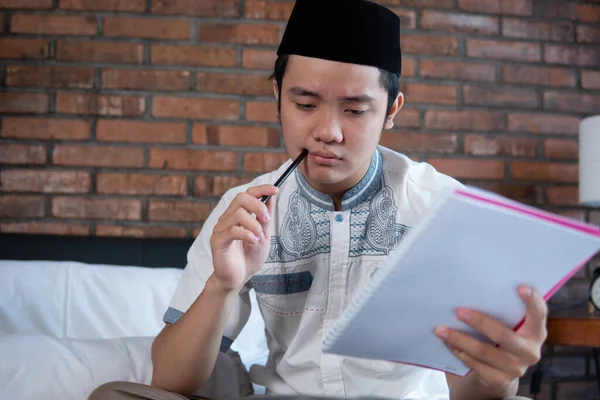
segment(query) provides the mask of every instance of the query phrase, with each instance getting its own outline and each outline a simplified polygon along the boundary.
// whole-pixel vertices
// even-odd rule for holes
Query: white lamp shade
[[[583,205],[593,207],[600,207],[600,114],[582,119],[579,125],[579,202]]]

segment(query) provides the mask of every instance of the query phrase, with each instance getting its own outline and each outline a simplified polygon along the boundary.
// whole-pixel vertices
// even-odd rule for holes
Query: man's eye
[[[347,110],[350,114],[355,115],[362,115],[366,113],[366,110],[356,110],[351,109]]]
[[[299,108],[303,110],[310,110],[316,107],[312,104],[308,104],[296,103]]]

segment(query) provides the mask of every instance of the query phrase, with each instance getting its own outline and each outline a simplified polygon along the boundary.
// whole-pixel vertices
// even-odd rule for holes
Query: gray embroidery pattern
[[[386,255],[393,250],[403,237],[409,228],[402,224],[396,223],[397,209],[395,203],[392,189],[381,181],[379,190],[375,191],[375,195],[351,211],[350,222],[350,241],[349,257],[357,257],[363,255]]]
[[[329,221],[327,211],[313,206],[299,192],[295,192],[291,195],[288,208],[281,227],[281,235],[272,235],[270,251],[266,263],[280,262],[290,262],[308,258],[321,253],[328,253],[330,249]]]

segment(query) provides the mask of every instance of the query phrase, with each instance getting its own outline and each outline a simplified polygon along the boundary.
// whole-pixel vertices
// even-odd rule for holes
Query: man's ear
[[[402,92],[399,92],[399,93],[391,107],[388,115],[385,122],[385,129],[390,129],[394,126],[394,122],[393,121],[396,115],[400,110],[402,107],[404,103],[404,97]]]
[[[277,83],[275,79],[273,79],[273,89],[274,95],[276,100],[279,101],[279,89]]]

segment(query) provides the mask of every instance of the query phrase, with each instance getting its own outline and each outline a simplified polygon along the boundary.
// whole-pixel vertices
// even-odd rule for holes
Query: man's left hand
[[[529,367],[537,363],[541,357],[541,350],[547,335],[546,325],[547,315],[547,306],[544,300],[540,295],[530,288],[521,286],[518,293],[526,305],[527,310],[524,322],[516,331],[497,320],[476,310],[463,308],[457,309],[457,318],[484,335],[497,345],[484,343],[466,334],[450,328],[442,327],[437,328],[435,333],[458,358],[477,375],[482,384],[492,389],[501,390],[508,387],[517,379],[523,376]]]

